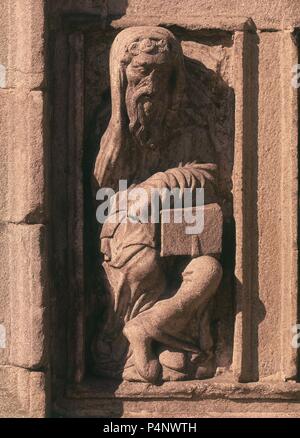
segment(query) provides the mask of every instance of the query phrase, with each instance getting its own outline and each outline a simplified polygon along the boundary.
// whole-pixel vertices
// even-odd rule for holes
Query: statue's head
[[[112,46],[110,56],[110,78],[112,102],[112,113],[109,125],[101,140],[100,149],[95,166],[94,175],[98,185],[109,187],[116,187],[118,177],[131,174],[133,166],[138,166],[136,151],[138,151],[138,146],[163,146],[166,134],[176,127],[177,116],[184,92],[185,79],[184,60],[181,45],[170,31],[160,27],[145,27],[129,28],[120,32],[117,36]]]
[[[181,46],[172,33],[161,27],[138,27],[124,30],[117,37],[112,47],[110,63],[112,94],[112,115],[124,123],[126,115],[130,132],[140,145],[145,145],[159,142],[163,135],[166,126],[170,125],[179,108],[184,88],[184,64]]]

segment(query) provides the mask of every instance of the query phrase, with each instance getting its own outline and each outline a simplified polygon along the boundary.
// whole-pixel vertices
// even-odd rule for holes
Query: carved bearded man
[[[223,271],[216,255],[160,257],[160,234],[156,225],[125,221],[121,211],[113,211],[111,215],[118,214],[118,220],[104,223],[100,236],[101,248],[104,258],[105,283],[110,297],[105,320],[93,343],[94,370],[101,376],[119,377],[131,381],[143,381],[155,383],[168,380],[199,379],[211,377],[215,371],[213,347],[208,312],[209,304],[219,285]],[[204,188],[205,203],[217,203],[215,154],[207,123],[195,120],[191,113],[186,83],[185,65],[181,46],[170,31],[157,27],[139,27],[123,30],[116,38],[111,49],[110,66],[112,97],[112,116],[108,127],[101,141],[94,174],[99,186],[117,189],[119,180],[127,180],[129,186],[146,190],[157,189],[191,189]]]

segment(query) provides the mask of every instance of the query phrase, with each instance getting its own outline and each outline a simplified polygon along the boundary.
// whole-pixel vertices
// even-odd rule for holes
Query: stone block
[[[9,188],[8,177],[9,155],[9,118],[11,106],[11,102],[12,92],[5,90],[0,90],[0,160],[1,164],[0,181],[1,192],[0,201],[0,220],[6,220],[8,217],[8,196]]]
[[[0,220],[18,223],[45,223],[47,214],[47,195],[46,191],[48,155],[47,146],[47,124],[44,112],[44,94],[39,91],[21,91],[15,92],[2,90],[0,94],[1,104],[0,116],[1,124],[1,136],[0,141],[3,146],[0,152],[4,166],[4,170],[1,176],[2,188],[4,188],[0,203]]]
[[[46,319],[47,299],[48,282],[47,275],[47,249],[46,244],[47,232],[45,227],[40,225],[8,225],[8,252],[6,257],[9,274],[10,318],[10,341],[8,346],[9,350],[9,364],[29,369],[39,369],[46,365],[47,335],[47,323]]]
[[[7,256],[9,249],[8,243],[8,239],[7,226],[4,224],[0,224],[0,261],[1,259],[0,268],[0,365],[5,365],[8,363],[9,351],[10,329],[10,307],[9,284],[9,270],[7,264]]]
[[[11,0],[3,2],[4,11],[7,22],[6,32],[9,42],[6,54],[3,64],[7,71],[6,88],[21,88],[30,90],[43,88],[45,84],[45,46],[46,30],[44,12],[44,2],[41,0]]]
[[[44,418],[47,414],[47,408],[46,385],[47,377],[45,373],[41,372],[34,372],[24,369],[7,365],[6,367],[0,367],[0,418]]]

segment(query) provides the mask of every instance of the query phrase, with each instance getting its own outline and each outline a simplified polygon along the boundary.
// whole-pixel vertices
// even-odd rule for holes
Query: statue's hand
[[[109,127],[101,141],[100,150],[97,157],[94,169],[94,176],[99,186],[103,188],[112,188],[116,190],[118,185],[119,179],[125,179],[124,164],[126,162],[124,148],[122,148],[123,141],[123,137],[121,129],[117,123],[113,120],[111,120]]]

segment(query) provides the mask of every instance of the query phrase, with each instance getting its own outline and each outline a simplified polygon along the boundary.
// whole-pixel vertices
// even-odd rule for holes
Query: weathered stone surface
[[[10,111],[11,106],[10,106],[12,94],[10,91],[0,89],[0,128],[1,132],[0,139],[0,155],[1,165],[2,171],[0,175],[1,192],[0,203],[0,217],[3,222],[8,216],[8,204],[9,182],[8,178],[9,156],[9,143],[10,139],[9,126],[9,122],[8,122]]]
[[[186,0],[166,1],[124,0],[2,0],[0,4],[0,191],[0,324],[6,329],[6,346],[0,349],[0,416],[47,416],[47,395],[50,391],[42,371],[49,366],[46,353],[49,334],[54,332],[53,353],[52,414],[91,416],[160,417],[200,416],[209,417],[299,417],[299,384],[279,382],[295,379],[299,369],[297,350],[291,346],[292,328],[298,317],[298,141],[299,137],[298,92],[291,87],[292,67],[299,62],[299,50],[295,43],[294,27],[300,28],[299,0],[268,0],[264,1]],[[217,103],[216,141],[221,174],[219,185],[223,197],[224,229],[223,280],[215,298],[214,330],[220,341],[216,344],[217,376],[204,382],[166,382],[160,387],[142,383],[123,383],[117,390],[106,381],[92,381],[84,385],[68,386],[66,382],[75,376],[91,375],[91,370],[85,363],[85,336],[93,330],[97,296],[103,309],[105,297],[89,277],[76,267],[88,266],[93,257],[82,252],[92,252],[89,215],[94,213],[88,209],[75,215],[72,222],[64,219],[79,205],[88,205],[89,201],[77,199],[90,190],[87,174],[91,171],[95,145],[105,131],[110,106],[109,97],[108,53],[113,39],[120,30],[136,26],[162,26],[171,29],[181,43],[184,55],[195,63],[187,69],[191,75],[201,63],[221,80],[223,93],[214,95]],[[53,328],[47,330],[48,292],[47,271],[53,268]],[[170,361],[172,351],[165,350],[159,353],[162,360],[176,371],[186,365],[180,352]],[[53,109],[51,173],[55,183],[47,178],[50,168],[47,119],[49,109]],[[191,116],[210,114],[206,99],[194,92],[195,98],[204,104],[193,108]],[[48,219],[54,238],[50,266],[47,244]],[[233,343],[233,317],[224,315],[229,307],[236,308]],[[49,187],[56,214],[49,216]],[[181,251],[183,244],[177,236],[173,251]],[[84,228],[85,240],[82,246],[82,235],[71,235]],[[69,373],[68,362],[75,364],[75,372]],[[197,89],[202,81],[197,74],[194,79]],[[71,336],[80,338],[77,343],[69,343]],[[90,133],[92,138],[82,139],[84,131]],[[208,81],[207,88],[214,88],[216,82]],[[48,100],[46,88],[49,84],[51,93]],[[235,286],[232,276],[235,263]],[[231,361],[233,376],[228,372]],[[236,307],[230,299],[234,294]],[[66,321],[67,310],[72,317]],[[228,234],[228,227],[236,230]],[[56,383],[61,378],[62,388]],[[143,259],[144,265],[152,260]]]
[[[2,221],[18,223],[45,223],[47,219],[47,180],[48,171],[46,167],[48,162],[47,133],[47,128],[44,110],[44,97],[41,91],[21,92],[4,91],[0,91],[2,131],[1,142],[1,152],[3,160],[3,173],[0,178],[3,183],[3,197],[1,197],[1,204],[0,217]]]
[[[30,369],[39,369],[46,366],[47,336],[47,323],[46,316],[48,287],[47,256],[47,231],[45,227],[41,225],[10,225],[8,228],[9,248],[8,259],[8,267],[10,271],[9,279],[9,283],[11,307],[11,317],[10,364]]]
[[[47,249],[46,245],[47,233],[45,227],[40,225],[16,225],[10,224],[0,226],[0,243],[2,259],[1,268],[1,323],[6,327],[6,343],[5,348],[1,350],[1,364],[9,364],[30,369],[39,369],[46,366],[46,356],[47,344],[46,340],[47,328],[46,312],[48,287],[47,270]]]
[[[282,205],[288,205],[288,211],[294,211],[295,201],[284,196],[286,185],[290,193],[297,190],[292,181],[296,174],[295,168],[290,173],[286,152],[286,139],[288,138],[290,150],[295,151],[297,126],[295,97],[291,96],[289,68],[298,60],[291,56],[292,47],[288,45],[290,24],[297,21],[297,3],[292,1],[265,3],[253,1],[243,4],[232,2],[230,12],[225,2],[199,1],[193,3],[177,1],[170,4],[154,1],[149,5],[142,1],[110,2],[104,13],[124,16],[119,20],[114,20],[113,25],[117,30],[136,25],[178,26],[191,33],[196,31],[199,39],[207,31],[216,36],[220,30],[232,32],[232,47],[228,43],[218,52],[215,47],[209,48],[204,44],[192,41],[183,41],[182,45],[186,56],[194,55],[198,60],[200,55],[205,65],[214,70],[222,71],[222,76],[233,87],[235,96],[235,132],[233,186],[234,216],[236,227],[236,283],[237,315],[235,327],[234,364],[235,376],[242,381],[261,379],[273,379],[277,381],[293,375],[293,355],[287,346],[290,339],[288,330],[295,318],[295,307],[296,255],[284,238],[288,229],[288,242],[293,242],[294,217],[283,213]],[[276,317],[276,323],[284,330],[285,336],[281,346],[275,344],[275,333],[271,337],[273,352],[267,345],[267,334]],[[280,181],[280,204],[275,205],[275,188],[270,189],[271,199],[268,199],[268,177],[274,177],[273,165],[276,167]],[[107,88],[107,72],[104,66],[107,54],[107,44],[99,37],[101,44],[101,90]],[[96,84],[87,91],[89,102],[96,106],[99,100]],[[267,75],[271,43],[274,36],[275,54],[269,81]],[[286,115],[284,124],[282,116],[287,105],[294,120],[292,127],[293,139],[289,135],[290,122]],[[288,299],[284,300],[282,278],[290,278]],[[282,67],[281,44],[284,35],[286,48],[282,53],[290,55],[289,60],[285,57],[283,73]],[[265,205],[270,205],[273,215],[270,219],[273,227],[268,227],[268,212],[263,210]],[[265,319],[265,311],[274,305],[278,316],[271,314]],[[276,103],[274,123],[267,124]],[[286,87],[287,100],[282,99],[281,86]],[[283,184],[283,168],[288,178],[287,185]],[[255,27],[266,30],[265,34],[255,33]],[[95,48],[89,45],[89,61]],[[289,31],[272,33],[267,31],[276,29]],[[258,406],[254,409],[270,408],[268,404]],[[270,273],[274,267],[277,271],[272,279]],[[290,269],[281,262],[287,258]],[[227,407],[221,403],[219,414]],[[270,241],[274,243],[272,250],[268,251]],[[265,361],[260,362],[259,353],[265,357]],[[284,359],[287,349],[290,359]],[[89,82],[93,77],[88,69]],[[289,308],[282,312],[288,301]],[[269,139],[273,147],[268,147]],[[276,240],[275,234],[282,236]],[[239,415],[247,415],[240,410]],[[289,409],[287,404],[282,411]],[[286,372],[288,362],[290,371]],[[219,62],[223,57],[223,65]],[[258,260],[262,261],[259,268]]]
[[[200,22],[203,16],[207,20],[214,20],[216,15],[227,17],[242,16],[251,17],[255,22],[258,28],[266,28],[264,29],[288,27],[292,23],[300,23],[300,15],[298,0],[268,0],[263,2],[259,0],[254,0],[247,2],[241,2],[237,0],[231,1],[229,5],[227,0],[187,0],[178,0],[170,3],[159,0],[152,1],[150,6],[146,0],[128,0],[127,14],[141,16],[160,16],[164,17],[173,16],[177,17],[190,16],[198,17]]]
[[[66,398],[59,398],[54,409],[59,415],[72,416],[100,415],[111,418],[124,417],[162,418],[166,417],[189,418],[225,418],[250,417],[254,418],[265,417],[290,417],[298,418],[300,414],[299,407],[299,384],[288,383],[275,385],[271,383],[267,384],[256,383],[244,384],[238,384],[229,378],[223,377],[203,382],[168,382],[159,387],[143,383],[131,383],[125,382],[116,389],[113,382],[103,381],[93,381],[74,387],[70,387]]]
[[[201,255],[219,255],[222,251],[222,241],[223,219],[221,208],[216,203],[202,207],[197,207],[186,209],[163,210],[161,213],[161,256],[164,257],[178,255],[182,255],[197,257]],[[182,223],[175,223],[176,214]],[[185,221],[184,213],[190,216],[185,216],[191,222]],[[187,229],[191,228],[191,234],[188,234]],[[198,227],[198,233],[195,227]],[[192,219],[195,223],[191,223]],[[203,231],[201,228],[203,223]]]
[[[13,387],[8,389],[9,388],[4,388],[0,385],[0,418],[24,418],[28,417],[28,413],[22,409],[21,403],[17,398]],[[2,386],[2,381],[1,384]]]
[[[9,283],[9,270],[7,264],[7,255],[9,250],[7,230],[7,226],[1,223],[0,228],[0,256],[1,260],[0,271],[0,323],[2,327],[2,335],[5,330],[5,339],[2,337],[2,341],[0,347],[0,365],[7,364],[9,355],[10,331],[10,306]]]
[[[0,26],[1,30],[0,39],[0,89],[6,88],[7,80],[7,64],[9,45],[8,28],[9,24],[7,8],[8,4],[7,2],[1,2],[0,9]]]
[[[18,395],[24,409],[29,417],[38,418],[44,418],[47,414],[47,395],[46,380],[45,373],[41,372],[34,372],[25,370],[21,370],[16,374],[17,381]]]
[[[30,380],[27,369],[38,369],[46,367],[46,329],[45,321],[47,289],[47,267],[46,235],[44,225],[26,225],[46,223],[47,199],[46,195],[47,155],[47,113],[44,100],[45,74],[46,67],[44,46],[45,40],[44,1],[9,0],[1,2],[0,8],[1,31],[0,52],[0,151],[1,156],[0,245],[1,251],[0,274],[0,319],[1,329],[5,330],[5,343],[1,338],[0,361],[4,371],[0,373],[0,381],[6,408],[1,409],[1,416],[45,416],[45,404],[41,397],[46,395],[43,385],[37,384],[32,373]],[[25,392],[32,395],[31,407],[23,401]],[[19,398],[19,391],[23,386],[23,396]],[[18,368],[8,367],[13,364]]]
[[[220,252],[223,223],[221,208],[217,206],[218,168],[215,157],[219,154],[208,128],[218,116],[216,89],[221,88],[214,76],[200,64],[198,72],[195,64],[189,65],[189,58],[185,57],[179,40],[166,28],[142,26],[125,29],[115,38],[110,55],[110,68],[112,112],[108,127],[102,138],[95,164],[94,176],[99,188],[106,187],[117,190],[118,180],[127,179],[128,186],[135,184],[128,192],[128,210],[117,204],[103,225],[100,235],[101,248],[104,258],[105,278],[112,296],[103,330],[96,336],[93,351],[95,372],[100,376],[122,377],[130,381],[146,381],[157,384],[161,381],[211,378],[216,369],[210,319],[208,315],[209,306],[221,282],[222,268],[218,260]],[[204,209],[205,231],[190,239],[183,223],[172,237],[175,224],[176,208],[168,222],[172,224],[169,230],[166,218],[167,209],[162,212],[162,236],[157,236],[151,223],[149,214],[138,222],[137,199],[139,193],[138,211],[151,204],[150,195],[156,190],[162,210],[172,191],[178,191],[183,199],[188,190],[194,205],[203,187],[205,200],[209,205]],[[159,256],[187,256],[185,263],[173,265]],[[205,97],[211,119],[200,116]],[[211,87],[201,80],[201,73],[211,83]],[[203,216],[195,226],[201,227]],[[183,278],[175,285],[175,277]],[[184,364],[180,370],[175,362]],[[175,240],[173,253],[170,243]],[[223,146],[226,150],[230,148],[230,143]]]
[[[7,366],[5,367],[0,367],[0,380],[1,384],[0,389],[0,418],[45,418],[47,411],[47,406],[45,386],[45,374],[40,372],[33,372],[20,368]]]
[[[273,375],[280,374],[280,360],[281,352],[278,346],[278,328],[281,323],[280,311],[281,307],[281,290],[277,287],[280,283],[281,267],[282,262],[279,255],[281,251],[280,226],[280,218],[286,214],[278,200],[280,193],[278,186],[278,167],[281,166],[282,147],[278,140],[281,134],[282,107],[277,104],[282,100],[281,89],[278,85],[281,79],[280,62],[281,39],[283,35],[260,34],[260,50],[259,61],[260,65],[259,80],[259,98],[258,151],[258,182],[257,215],[259,235],[258,248],[258,293],[259,299],[254,307],[253,312],[257,319],[258,339],[259,374],[260,378]]]
[[[298,321],[299,297],[297,293],[299,277],[298,272],[299,257],[298,252],[298,186],[299,182],[297,177],[298,173],[298,162],[299,146],[298,142],[299,134],[299,91],[289,85],[290,71],[290,66],[298,64],[299,58],[299,48],[289,33],[282,34],[281,55],[281,63],[282,81],[283,125],[281,170],[284,177],[284,183],[281,188],[281,207],[283,214],[281,222],[281,290],[281,307],[286,310],[282,314],[281,337],[282,348],[281,367],[283,380],[294,379],[298,372],[299,366],[299,359],[298,350],[294,348],[290,341],[291,333],[291,326],[294,327],[295,321]],[[295,328],[292,333],[295,335]]]
[[[2,55],[0,62],[5,66],[7,73],[5,88],[41,89],[45,84],[45,35],[44,2],[41,0],[6,0],[1,3],[1,16],[6,25],[3,28],[3,37],[8,43],[5,50]]]

